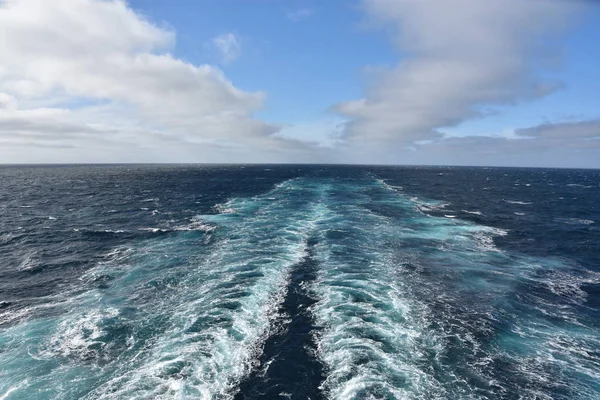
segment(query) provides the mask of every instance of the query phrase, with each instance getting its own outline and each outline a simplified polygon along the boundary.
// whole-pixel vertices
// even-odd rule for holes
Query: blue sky
[[[348,100],[361,97],[369,67],[392,66],[402,60],[402,56],[394,49],[384,31],[366,21],[361,3],[357,1],[245,1],[235,0],[194,2],[182,0],[167,2],[152,0],[130,1],[131,6],[156,22],[166,24],[177,31],[178,39],[173,54],[197,64],[219,63],[219,55],[207,45],[212,38],[226,32],[233,32],[245,46],[236,62],[220,66],[237,86],[245,90],[261,90],[269,93],[264,109],[256,114],[261,118],[287,124],[311,124],[335,118],[331,110],[332,105]],[[600,7],[589,7],[590,12],[578,17],[564,35],[552,38],[549,44],[561,57],[556,66],[541,72],[564,84],[563,89],[536,101],[500,107],[497,115],[472,121],[446,131],[459,135],[503,132],[507,129],[539,124],[547,120],[592,119],[600,116]],[[302,14],[296,19],[292,18],[293,13]]]
[[[300,123],[322,118],[332,105],[344,100],[360,97],[363,69],[370,64],[377,65],[390,65],[396,62],[397,58],[382,32],[361,27],[364,17],[357,2],[337,1],[323,2],[243,1],[181,1],[167,2],[143,0],[129,2],[133,7],[156,21],[165,21],[176,30],[178,37],[174,52],[177,56],[197,64],[219,64],[219,54],[208,45],[213,37],[232,31],[239,39],[243,47],[239,58],[234,62],[220,66],[231,80],[240,88],[251,91],[261,90],[268,93],[268,99],[264,109],[257,114],[262,118],[289,123]],[[295,12],[301,14],[296,21],[292,18]]]
[[[592,2],[553,0],[491,0],[483,5],[477,0],[451,0],[443,3],[426,0],[365,0],[343,1],[227,0],[220,1],[98,0],[0,0],[0,34],[9,39],[0,44],[0,155],[5,162],[309,162],[506,165],[600,167],[600,7]],[[23,51],[42,42],[40,52]]]

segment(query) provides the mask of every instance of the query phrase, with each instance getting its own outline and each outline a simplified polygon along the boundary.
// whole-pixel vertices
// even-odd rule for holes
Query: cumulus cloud
[[[537,126],[516,130],[515,134],[519,136],[535,138],[562,139],[574,139],[595,138],[600,137],[600,120],[591,120],[589,121],[567,122],[542,124]]]
[[[558,0],[521,1],[517,0],[447,0],[443,1],[423,0],[364,0],[364,7],[373,22],[390,27],[391,37],[402,57],[398,65],[381,73],[375,83],[367,89],[364,98],[339,104],[334,108],[338,113],[350,119],[345,130],[345,138],[360,142],[394,142],[407,145],[418,140],[432,140],[441,137],[440,128],[455,126],[467,120],[483,116],[488,108],[535,99],[550,93],[561,85],[543,79],[537,70],[551,59],[543,47],[543,39],[558,32],[572,13],[580,7],[580,3]]]
[[[212,39],[212,43],[219,52],[221,57],[221,62],[224,64],[228,64],[236,60],[240,56],[241,52],[241,45],[239,41],[236,36],[232,33],[226,33],[216,37]]]
[[[129,141],[130,145],[146,146],[153,141],[159,147],[161,138],[176,137],[178,141],[208,144],[222,142],[239,142],[248,147],[257,138],[274,146],[286,147],[283,139],[271,137],[280,128],[253,118],[253,113],[263,106],[265,94],[261,92],[246,92],[235,87],[218,68],[208,65],[193,65],[168,53],[176,41],[175,32],[158,26],[132,10],[123,0],[0,0],[0,133],[3,137],[12,136],[10,143],[17,143],[20,136],[41,140],[63,140],[62,144],[70,144],[75,134]],[[237,42],[234,37],[223,45],[230,55],[234,53]]]

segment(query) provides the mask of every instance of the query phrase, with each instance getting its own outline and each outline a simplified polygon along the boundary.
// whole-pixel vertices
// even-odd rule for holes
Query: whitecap
[[[28,385],[28,379],[26,379],[15,385],[8,388],[4,393],[0,393],[0,400],[4,400],[9,399],[9,395],[14,392]]]
[[[478,215],[482,215],[482,212],[480,211],[475,211],[461,210],[464,212],[469,214]]]
[[[192,218],[188,224],[172,226],[172,230],[177,231],[198,231],[211,232],[217,228],[217,226],[206,223],[203,221],[201,215],[196,217]]]
[[[27,253],[23,258],[17,269],[20,271],[30,271],[35,269],[39,264],[38,260],[35,259],[36,251],[32,251],[32,252]]]
[[[517,200],[511,200],[503,199],[504,202],[511,204],[528,205],[532,204],[532,202],[521,201]]]
[[[105,320],[116,318],[119,314],[119,310],[113,307],[105,307],[107,308],[87,310],[79,314],[68,315],[57,327],[56,330],[47,343],[44,344],[38,354],[43,358],[59,356],[70,358],[84,359],[103,357],[104,343],[101,339],[107,334],[102,326]]]
[[[155,233],[165,233],[170,231],[169,229],[165,229],[156,227],[141,227],[137,229],[143,231]]]
[[[226,204],[217,204],[212,207],[220,214],[232,214],[237,212],[237,210],[229,205],[229,203],[224,203]]]
[[[265,340],[277,328],[278,310],[285,297],[291,268],[306,256],[308,239],[321,217],[321,209],[318,203],[304,201],[306,195],[318,196],[319,190],[312,190],[299,196],[291,193],[283,198],[276,195],[278,190],[288,190],[280,187],[265,195],[249,199],[232,199],[227,204],[236,208],[243,217],[229,220],[218,219],[211,225],[223,230],[222,240],[216,242],[211,252],[202,258],[199,265],[190,266],[190,273],[172,294],[172,298],[161,303],[160,308],[169,320],[168,329],[154,340],[151,347],[141,352],[125,370],[88,395],[88,399],[177,397],[212,398],[231,398],[240,383],[256,365]],[[201,225],[207,216],[198,216],[191,223]],[[162,249],[153,251],[158,257],[164,253]],[[282,199],[274,202],[267,197]],[[164,271],[157,266],[156,274]]]
[[[12,233],[8,232],[6,233],[4,233],[0,234],[0,243],[4,244],[10,242],[12,239],[16,237],[16,235]]]

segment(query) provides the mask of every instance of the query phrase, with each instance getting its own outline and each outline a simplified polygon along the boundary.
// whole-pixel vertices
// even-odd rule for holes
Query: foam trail
[[[594,273],[548,258],[537,258],[503,252],[495,246],[493,238],[508,232],[460,220],[431,216],[424,213],[423,201],[403,195],[378,182],[353,181],[337,185],[328,202],[332,215],[315,251],[322,268],[312,290],[318,301],[312,309],[315,323],[323,329],[317,338],[319,356],[326,368],[327,377],[322,387],[330,399],[357,399],[536,398],[587,399],[598,395],[599,338],[592,321],[581,320],[577,311],[586,299],[580,285],[598,281]]]
[[[271,328],[271,323],[285,294],[290,269],[304,257],[309,236],[319,215],[316,207],[319,189],[289,180],[262,196],[229,200],[226,214],[203,215],[197,219],[216,227],[211,233],[180,231],[138,244],[129,251],[117,251],[84,278],[89,284],[103,286],[80,294],[61,315],[27,322],[10,328],[0,335],[0,345],[10,344],[10,351],[0,356],[3,367],[0,394],[13,387],[23,375],[37,376],[34,383],[12,390],[9,399],[26,398],[28,390],[38,387],[41,397],[60,399],[76,398],[91,399],[229,398],[235,394],[237,385],[252,369]],[[206,242],[204,251],[198,246]]]
[[[331,399],[404,398],[410,394],[412,398],[433,398],[444,393],[443,389],[427,371],[418,366],[428,358],[423,343],[430,342],[430,346],[436,346],[435,339],[422,331],[418,318],[422,305],[406,298],[402,281],[394,279],[395,272],[390,262],[391,255],[381,243],[393,239],[387,219],[363,208],[360,203],[369,201],[362,188],[347,184],[336,187],[344,196],[333,194],[332,198],[351,199],[343,201],[332,201],[330,208],[336,211],[327,222],[328,228],[316,249],[317,257],[322,267],[317,281],[313,287],[314,294],[319,300],[313,308],[313,313],[316,323],[325,329],[317,338],[318,354],[329,372],[322,388]]]
[[[496,247],[495,238],[509,232],[465,221],[445,203],[408,197],[395,185],[359,176],[329,178],[321,171],[317,177],[289,180],[258,196],[232,199],[215,206],[211,215],[186,216],[189,225],[173,220],[162,230],[138,235],[137,240],[121,241],[76,284],[38,302],[0,315],[0,395],[9,400],[38,399],[231,399],[256,367],[264,347],[281,321],[294,321],[294,315],[278,316],[288,289],[292,293],[289,311],[302,309],[300,324],[286,324],[289,336],[305,335],[300,346],[316,346],[316,356],[323,366],[322,393],[310,392],[333,399],[588,399],[600,397],[600,341],[597,313],[587,301],[592,286],[600,284],[600,275],[567,260],[525,256]],[[306,349],[305,359],[293,354],[280,366],[299,362],[309,369],[314,349]],[[577,222],[573,229],[582,230],[594,227]],[[294,397],[288,387],[277,395]],[[294,273],[310,273],[310,278],[294,277]],[[267,358],[265,368],[278,365]],[[304,340],[311,329],[314,341]]]

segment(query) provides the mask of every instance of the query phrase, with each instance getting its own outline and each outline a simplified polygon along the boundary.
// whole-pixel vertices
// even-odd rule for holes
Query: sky
[[[600,2],[581,0],[133,0],[0,0],[0,163],[327,163],[527,166],[600,168]]]

